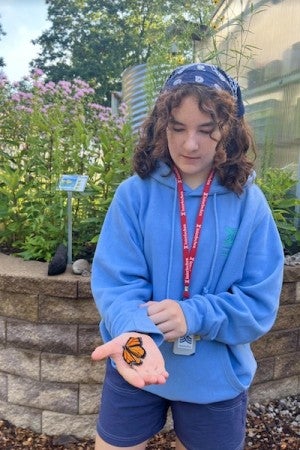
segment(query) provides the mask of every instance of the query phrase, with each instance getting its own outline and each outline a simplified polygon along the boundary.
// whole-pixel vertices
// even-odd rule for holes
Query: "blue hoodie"
[[[175,177],[166,165],[162,164],[151,176],[144,180],[135,175],[123,182],[118,188],[103,224],[92,267],[92,292],[101,317],[100,332],[105,342],[125,332],[135,331],[150,334],[159,346],[164,357],[169,377],[164,385],[149,385],[143,389],[169,399],[198,403],[210,403],[233,398],[249,387],[256,371],[256,363],[249,344],[261,337],[272,327],[278,310],[283,271],[283,251],[281,241],[269,207],[260,189],[250,179],[240,196],[220,184],[216,176],[213,182],[206,207],[202,232],[191,278],[190,298],[182,301],[183,283],[183,263],[180,218]],[[196,344],[196,353],[190,356],[174,355],[173,344],[164,341],[162,334],[147,315],[147,309],[139,306],[150,300],[160,301],[167,298],[179,301],[184,313],[189,334],[200,335],[201,339]],[[203,189],[203,184],[194,190],[184,185],[189,238],[192,239],[196,218]]]

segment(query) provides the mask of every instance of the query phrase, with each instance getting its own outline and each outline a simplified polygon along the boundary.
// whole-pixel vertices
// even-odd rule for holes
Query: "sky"
[[[28,75],[30,71],[29,62],[36,57],[39,50],[39,46],[31,44],[31,40],[39,37],[43,31],[49,28],[50,24],[46,21],[47,13],[47,7],[44,0],[0,0],[0,22],[4,31],[8,34],[1,36],[0,45],[0,56],[4,58],[6,65],[3,70],[10,82],[20,81],[23,77]]]

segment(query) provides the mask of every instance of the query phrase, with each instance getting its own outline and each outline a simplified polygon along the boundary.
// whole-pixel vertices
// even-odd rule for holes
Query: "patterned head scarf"
[[[201,63],[195,63],[193,64],[183,65],[174,70],[166,81],[162,91],[169,90],[181,84],[196,83],[221,90],[224,90],[228,92],[235,98],[237,106],[237,116],[242,117],[245,111],[240,88],[237,82],[224,71],[217,66]]]

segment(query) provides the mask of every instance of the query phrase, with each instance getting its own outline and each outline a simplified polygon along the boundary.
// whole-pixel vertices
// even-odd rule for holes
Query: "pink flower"
[[[33,112],[32,108],[27,107],[23,105],[17,105],[16,108],[17,110],[22,111],[29,113],[32,113]]]
[[[84,97],[85,95],[85,94],[84,90],[79,90],[74,94],[73,98],[75,99],[79,99]]]
[[[8,80],[6,75],[2,72],[0,72],[0,87],[3,87],[8,84]]]
[[[32,77],[37,78],[43,76],[41,75],[45,75],[44,74],[43,70],[39,69],[40,68],[35,68],[32,72],[32,74],[31,72]]]

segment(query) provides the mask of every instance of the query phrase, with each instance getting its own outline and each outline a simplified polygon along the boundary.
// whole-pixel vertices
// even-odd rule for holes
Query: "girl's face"
[[[171,112],[171,117],[167,129],[167,139],[170,156],[180,172],[184,182],[193,189],[197,187],[205,181],[212,167],[217,145],[221,138],[221,134],[218,127],[209,114],[204,113],[199,109],[197,100],[194,97],[190,96],[184,98],[179,106],[174,108]]]

